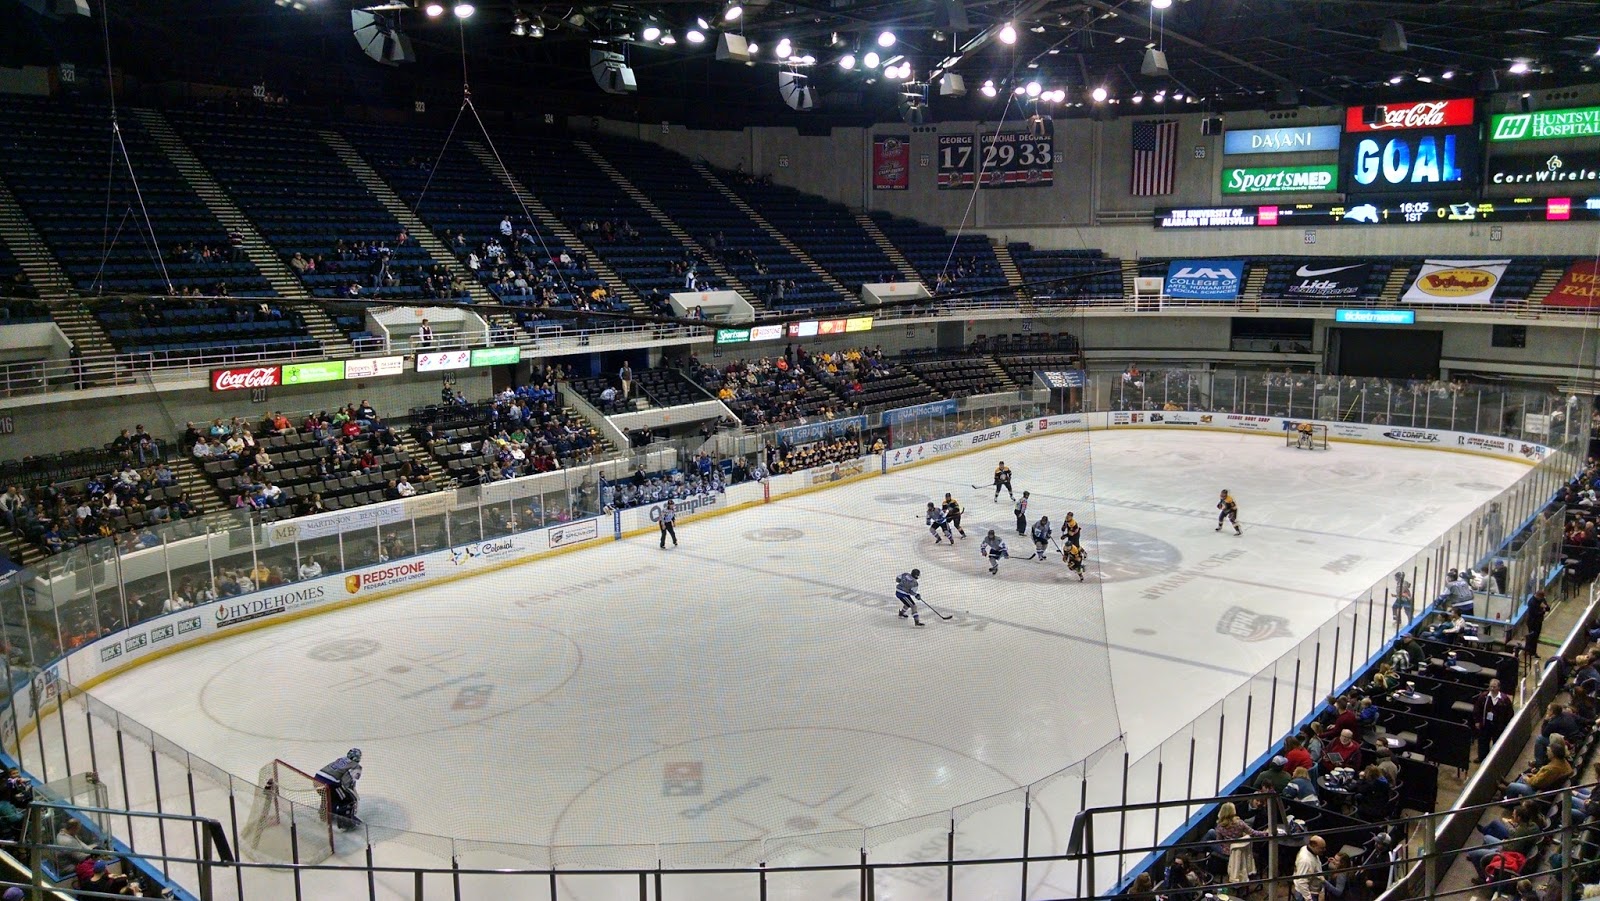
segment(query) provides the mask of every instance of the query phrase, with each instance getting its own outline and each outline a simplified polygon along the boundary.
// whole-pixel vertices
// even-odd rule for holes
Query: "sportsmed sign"
[[[1236,298],[1241,284],[1244,265],[1242,260],[1183,260],[1170,262],[1163,294],[1169,297],[1183,299],[1222,300]]]
[[[1232,168],[1223,169],[1221,181],[1221,194],[1281,193],[1334,191],[1336,187],[1338,168],[1334,165]]]
[[[1340,127],[1336,125],[1286,127],[1230,130],[1225,133],[1224,155],[1257,154],[1272,154],[1338,150],[1340,135]]]
[[[1498,114],[1491,117],[1490,141],[1495,142],[1593,137],[1600,136],[1600,106],[1520,113]]]

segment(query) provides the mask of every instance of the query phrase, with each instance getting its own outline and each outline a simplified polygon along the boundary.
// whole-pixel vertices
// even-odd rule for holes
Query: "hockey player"
[[[999,560],[1009,556],[1004,540],[997,536],[995,531],[991,529],[980,545],[980,554],[989,561],[990,567],[988,571],[992,574],[997,574]]]
[[[953,545],[954,541],[950,526],[946,519],[945,513],[932,502],[928,502],[925,518],[931,534],[936,538],[936,544],[948,539]]]
[[[1297,448],[1302,449],[1313,449],[1313,423],[1306,421],[1296,424],[1297,438]]]
[[[942,508],[950,525],[957,530],[961,538],[967,538],[966,534],[961,524],[962,508],[958,501],[953,498],[951,492],[946,492]]]
[[[918,581],[920,577],[920,569],[913,569],[908,573],[902,573],[897,577],[895,595],[902,605],[898,615],[901,619],[909,616],[913,619],[914,625],[920,627],[924,625],[921,621],[917,609],[916,602],[921,600]]]
[[[362,823],[357,815],[359,800],[356,784],[362,773],[361,761],[363,753],[357,748],[352,748],[342,757],[328,764],[315,774],[316,781],[326,786],[332,814],[335,818],[335,826],[346,832]]]
[[[1070,570],[1078,575],[1079,581],[1084,581],[1086,553],[1080,545],[1070,544],[1064,548],[1063,556]]]
[[[1081,542],[1081,526],[1076,519],[1073,511],[1069,511],[1063,523],[1061,534],[1066,544],[1070,546],[1079,546]]]
[[[1012,492],[1011,480],[1012,472],[1002,460],[997,465],[994,475],[994,485],[995,489],[994,500],[997,503],[999,494],[1003,488],[1010,499],[1015,500],[1015,496]]]
[[[1046,558],[1046,551],[1053,536],[1053,529],[1046,515],[1032,526],[1031,533],[1032,540],[1036,549],[1029,559],[1033,559],[1042,563]]]
[[[1237,514],[1238,510],[1236,502],[1227,489],[1222,489],[1219,500],[1216,506],[1219,511],[1218,521],[1215,531],[1221,531],[1225,521],[1231,523],[1237,535],[1243,535],[1237,521]]]
[[[1021,499],[1017,501],[1014,509],[1014,513],[1016,517],[1016,531],[1019,536],[1025,536],[1027,532],[1027,511],[1030,494],[1028,491],[1024,491]]]

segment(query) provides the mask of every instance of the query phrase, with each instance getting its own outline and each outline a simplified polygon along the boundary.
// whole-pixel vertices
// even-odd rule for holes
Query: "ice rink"
[[[660,550],[651,534],[218,641],[142,665],[90,693],[220,768],[249,780],[272,757],[312,770],[357,745],[365,751],[362,812],[378,841],[402,831],[529,845],[641,845],[725,841],[731,866],[742,843],[867,827],[940,812],[1039,779],[1124,737],[1136,759],[1318,627],[1431,539],[1528,470],[1519,464],[1457,454],[1339,444],[1326,453],[1286,449],[1281,438],[1203,433],[1119,431],[1043,437],[680,525],[681,548]],[[1016,535],[1011,503],[969,486],[987,480],[998,457],[1014,469],[1016,490],[1032,492],[1030,519],[1076,511],[1090,552],[1090,580],[1080,583],[1059,560],[1023,561],[1032,543]],[[967,540],[936,546],[921,523],[923,506],[948,490],[966,505]],[[924,597],[953,620],[927,615],[921,630],[895,615],[894,575],[920,566]],[[976,547],[985,529],[999,530],[1016,556],[990,577]],[[1244,535],[1214,531],[1216,494],[1225,486],[1239,499]],[[1071,820],[1041,808],[1033,826],[1062,840]],[[920,897],[912,880],[879,897]],[[693,863],[718,866],[715,850],[696,849]]]

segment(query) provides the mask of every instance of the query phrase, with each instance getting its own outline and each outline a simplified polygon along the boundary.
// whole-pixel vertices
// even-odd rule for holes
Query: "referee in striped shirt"
[[[678,545],[674,524],[677,514],[674,501],[669,499],[661,510],[659,522],[660,526],[660,547],[665,550],[667,538],[671,537],[674,547]]]

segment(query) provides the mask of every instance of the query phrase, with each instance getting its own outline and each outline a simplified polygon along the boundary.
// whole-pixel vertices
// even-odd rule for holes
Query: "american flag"
[[[1171,194],[1174,188],[1177,154],[1178,122],[1174,120],[1142,121],[1133,123],[1131,140],[1132,162],[1130,181],[1130,193],[1134,196],[1149,196]]]

